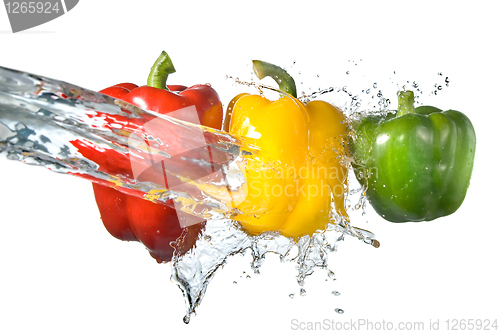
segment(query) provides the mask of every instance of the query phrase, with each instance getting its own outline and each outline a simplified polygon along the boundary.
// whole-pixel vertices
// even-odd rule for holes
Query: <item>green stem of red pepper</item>
[[[397,117],[407,114],[416,112],[415,111],[414,102],[414,95],[413,91],[400,91],[398,94],[398,110],[396,116]]]
[[[161,55],[157,59],[152,67],[149,75],[147,81],[147,86],[162,89],[168,90],[166,83],[169,74],[175,73],[176,71],[173,65],[173,62],[165,51],[162,51]]]
[[[289,94],[296,98],[297,94],[295,82],[293,78],[282,68],[278,66],[262,61],[257,60],[253,60],[253,68],[255,73],[260,80],[268,76],[275,80],[279,86],[280,90]]]

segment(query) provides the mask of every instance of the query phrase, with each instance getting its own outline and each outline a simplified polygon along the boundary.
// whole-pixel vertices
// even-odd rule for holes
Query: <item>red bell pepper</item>
[[[151,256],[160,263],[170,261],[174,250],[171,245],[181,234],[183,230],[180,225],[178,217],[173,205],[157,204],[144,199],[126,194],[109,187],[93,183],[95,197],[104,225],[110,234],[121,240],[142,242],[150,252]],[[152,67],[146,86],[140,86],[130,83],[123,83],[105,89],[100,92],[125,101],[149,111],[153,111],[164,114],[191,106],[195,106],[201,124],[212,128],[221,129],[223,117],[223,111],[222,104],[216,91],[209,85],[196,85],[189,88],[176,85],[166,85],[167,75],[176,72],[168,55],[164,51]],[[80,143],[80,153],[94,161],[99,161],[109,171],[112,166],[115,172],[125,175],[132,175],[131,161],[125,156],[99,151]],[[193,242],[202,224],[187,227],[192,230],[182,245],[178,246],[187,250]],[[182,114],[176,113],[177,117],[182,118]]]

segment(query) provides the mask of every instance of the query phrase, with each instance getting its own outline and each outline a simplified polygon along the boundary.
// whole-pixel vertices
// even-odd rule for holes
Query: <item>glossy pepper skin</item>
[[[173,206],[158,204],[130,195],[125,194],[112,188],[94,183],[93,187],[96,201],[104,225],[110,234],[121,240],[132,241],[138,241],[144,244],[153,258],[160,262],[170,262],[174,250],[170,244],[178,238],[183,232]],[[195,106],[202,125],[220,129],[222,125],[223,111],[219,97],[215,90],[209,85],[196,85],[189,88],[183,86],[165,85],[166,77],[175,71],[170,59],[166,53],[162,53],[153,67],[148,82],[148,86],[139,86],[129,83],[123,83],[102,90],[103,93],[130,103],[147,110],[165,114],[191,106]],[[113,154],[104,154],[87,149],[84,155],[102,163],[110,165],[116,164],[115,169],[124,175],[133,175],[130,161],[121,157],[117,160]],[[187,227],[192,232],[185,236],[187,245],[194,242],[202,224]],[[179,247],[190,248],[183,245]]]
[[[243,137],[251,144],[259,147],[259,154],[245,157],[245,169],[248,191],[246,199],[236,207],[242,213],[235,217],[250,233],[257,234],[268,231],[278,231],[286,237],[297,238],[326,228],[334,214],[347,219],[344,203],[344,195],[346,190],[347,168],[341,163],[344,152],[343,145],[347,132],[347,120],[339,109],[323,101],[313,101],[305,104],[289,94],[285,94],[275,102],[259,95],[239,94],[229,105],[230,122],[226,121],[226,126],[230,133]],[[254,60],[254,69],[260,78],[269,75],[281,84],[285,81],[280,80],[283,70],[267,63]],[[282,91],[294,92],[296,88],[290,89],[280,86]]]
[[[476,143],[476,137],[472,123],[463,113],[453,110],[443,111],[435,107],[425,106],[414,108],[413,91],[404,91],[399,94],[398,113],[385,116],[367,116],[354,124],[355,136],[352,147],[356,160],[355,168],[357,177],[360,183],[367,186],[367,197],[376,212],[390,222],[407,222],[428,221],[454,213],[461,205],[466,195],[472,173]]]

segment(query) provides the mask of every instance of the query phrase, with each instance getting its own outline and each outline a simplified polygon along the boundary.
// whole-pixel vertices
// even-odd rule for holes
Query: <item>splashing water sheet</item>
[[[234,204],[243,194],[245,179],[242,169],[242,156],[257,153],[259,147],[249,147],[240,139],[223,132],[206,128],[142,110],[119,100],[66,83],[40,76],[0,67],[0,155],[8,159],[47,168],[55,172],[77,176],[101,184],[115,187],[125,193],[159,202],[173,201],[176,209],[208,220],[194,247],[186,252],[175,252],[172,261],[172,279],[182,291],[187,306],[184,322],[188,323],[202,301],[209,283],[215,274],[227,261],[229,257],[250,252],[253,274],[259,274],[260,268],[267,254],[277,254],[282,262],[291,262],[296,264],[296,277],[301,296],[306,296],[305,279],[319,269],[326,270],[329,278],[334,279],[333,271],[328,267],[328,258],[347,234],[375,247],[380,245],[371,232],[351,226],[346,220],[334,218],[327,230],[293,241],[276,233],[267,232],[257,236],[248,235],[231,217],[235,212]],[[140,170],[152,169],[161,162],[161,172],[168,178],[169,190],[160,182],[142,181],[109,171],[81,155],[78,149],[83,145],[107,152],[111,152],[132,158]],[[360,196],[356,209],[365,205],[364,198]],[[364,192],[361,188],[349,193],[358,195]],[[312,95],[320,95],[333,91],[329,89]],[[192,173],[186,164],[198,171]],[[266,86],[256,86],[261,92]],[[315,96],[304,96],[305,101]]]

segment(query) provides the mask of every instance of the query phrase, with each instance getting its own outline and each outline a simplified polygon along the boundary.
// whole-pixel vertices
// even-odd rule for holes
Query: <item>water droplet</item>
[[[344,310],[339,308],[336,308],[335,311],[336,312],[339,314],[344,314]]]
[[[185,324],[189,324],[190,320],[190,315],[186,315],[183,317],[183,321]]]
[[[350,72],[348,71],[346,71],[346,73],[348,76]]]
[[[302,296],[306,296],[306,290],[303,288],[301,288],[300,291],[300,295]]]
[[[289,296],[292,300],[295,296],[295,294],[291,293],[290,295],[289,293]]]
[[[340,292],[336,291],[332,291],[332,294],[335,296],[339,296],[340,294]]]
[[[236,285],[237,283],[237,281],[233,281],[233,284]]]
[[[334,279],[335,279],[335,273],[332,271],[330,270],[329,269],[327,274],[329,278]]]

